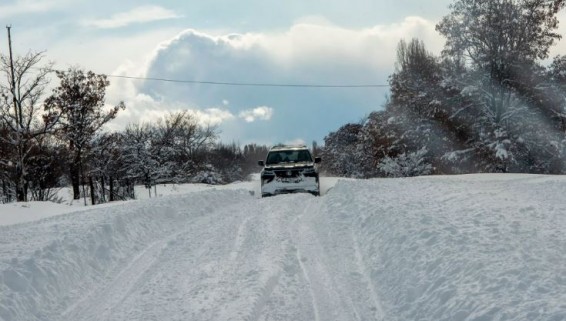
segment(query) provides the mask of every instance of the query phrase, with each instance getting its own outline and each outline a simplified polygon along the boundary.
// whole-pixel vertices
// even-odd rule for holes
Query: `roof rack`
[[[271,149],[305,149],[308,147],[304,144],[292,145],[280,144],[279,144],[272,146]]]

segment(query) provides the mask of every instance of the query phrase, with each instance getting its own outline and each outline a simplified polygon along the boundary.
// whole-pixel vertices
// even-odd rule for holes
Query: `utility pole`
[[[8,34],[9,50],[11,78],[11,85],[14,107],[17,127],[19,131],[23,123],[22,113],[21,106],[17,103],[16,94],[16,87],[14,67],[13,60],[12,46],[11,35],[11,26],[6,26]]]
[[[18,155],[18,160],[16,166],[17,177],[16,186],[16,193],[17,201],[27,201],[27,191],[25,179],[25,173],[26,175],[23,159],[24,161],[23,130],[23,118],[21,105],[16,96],[16,84],[13,57],[11,35],[11,26],[6,26],[8,34],[9,50],[11,81],[11,90],[13,98],[14,107],[16,124],[17,149]]]

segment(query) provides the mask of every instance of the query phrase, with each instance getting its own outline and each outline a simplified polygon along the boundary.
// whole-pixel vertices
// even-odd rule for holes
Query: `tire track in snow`
[[[294,223],[294,235],[300,253],[298,258],[305,277],[310,285],[313,307],[319,320],[383,320],[384,312],[378,292],[368,272],[367,267],[354,227],[357,217],[363,213],[361,209],[334,215],[334,208],[341,206],[340,202],[349,202],[355,197],[349,194],[331,198],[323,197],[312,203]]]
[[[188,211],[183,207],[177,209],[175,214],[171,213],[170,217],[185,217],[190,220],[185,221],[181,220],[173,229],[139,251],[136,256],[127,262],[121,263],[114,272],[108,273],[112,277],[86,295],[72,307],[68,308],[63,316],[69,321],[73,320],[118,320],[131,319],[132,311],[126,310],[126,317],[120,317],[120,312],[124,312],[124,307],[130,305],[128,301],[135,297],[158,275],[162,275],[166,278],[172,276],[171,271],[179,276],[178,281],[183,280],[182,271],[175,270],[175,265],[180,257],[184,262],[182,247],[187,244],[193,251],[188,251],[196,256],[196,262],[210,254],[208,249],[213,248],[214,239],[207,236],[211,234],[210,223],[220,216],[229,218],[229,227],[239,223],[237,216],[225,216],[226,208],[235,207],[248,199],[242,198],[233,201],[232,205],[211,207],[207,205],[196,211],[197,215],[192,215],[193,210]],[[161,291],[163,296],[169,300],[171,295],[165,288],[155,289]],[[146,319],[145,315],[132,319]],[[212,229],[213,234],[224,235],[227,233],[215,233]],[[194,242],[194,240],[202,240],[202,242]],[[182,242],[186,240],[193,240],[189,242]],[[194,244],[198,244],[196,248]]]
[[[249,316],[244,320],[249,321],[257,321],[261,316],[262,311],[266,306],[267,302],[274,290],[278,284],[281,277],[281,272],[279,272],[271,276],[261,290],[257,299],[254,303]]]
[[[168,245],[168,243],[182,232],[178,232],[165,239],[156,241],[143,250],[135,257],[120,271],[103,285],[99,287],[68,309],[62,314],[63,320],[73,321],[106,319],[113,307],[121,302],[124,297],[126,297],[136,283],[150,267],[156,263],[160,255]]]
[[[237,211],[241,207],[245,207],[256,199],[249,198],[235,204],[229,205],[209,213],[203,218],[190,223],[189,227],[180,234],[173,245],[167,248],[158,265],[153,266],[147,273],[148,277],[129,298],[122,310],[112,320],[134,319],[161,320],[160,315],[178,314],[180,319],[195,320],[215,320],[220,318],[215,317],[216,310],[226,304],[226,300],[230,298],[230,294],[236,292],[230,288],[234,271],[238,265],[248,237],[249,222],[251,217],[247,211]],[[158,309],[142,309],[133,313],[127,306],[137,305],[140,300],[146,303],[149,308],[154,304],[160,305]]]
[[[303,276],[306,281],[307,286],[308,285],[311,301],[311,303],[314,315],[314,320],[316,321],[320,321],[320,314],[318,310],[318,304],[314,291],[313,292],[312,282],[310,279],[305,266],[304,265],[302,261],[302,256],[300,250],[297,250],[296,254],[296,258],[298,262]]]
[[[335,277],[336,271],[328,263],[327,256],[328,254],[320,242],[313,227],[312,215],[320,214],[320,210],[322,203],[322,198],[318,198],[308,205],[293,224],[293,237],[298,248],[298,258],[302,272],[308,282],[309,289],[312,299],[312,305],[316,320],[360,320],[355,311],[351,309],[351,305],[344,301],[342,288],[344,287],[338,283]]]
[[[215,319],[229,319],[253,321],[261,318],[263,310],[269,302],[272,293],[279,285],[284,263],[283,257],[286,251],[285,222],[286,218],[273,207],[279,207],[273,199],[264,199],[251,201],[244,210],[248,215],[240,225],[234,241],[234,249],[229,256],[229,266],[224,272],[222,278],[227,286],[233,300],[228,302],[219,301],[215,304],[223,307],[215,314]],[[235,318],[234,313],[241,317]]]
[[[166,315],[170,316],[175,315],[175,319],[198,320],[260,320],[270,302],[272,292],[279,287],[280,278],[283,274],[284,257],[287,252],[286,222],[290,220],[284,211],[273,211],[280,205],[251,198],[223,207],[189,223],[171,243],[165,242],[166,246],[159,251],[159,258],[144,271],[140,268],[141,275],[128,292],[123,292],[124,297],[115,301],[117,305],[99,320],[123,320],[127,319],[160,320],[160,316]],[[114,292],[117,298],[121,296],[113,289],[101,292]],[[125,278],[136,272],[124,271]],[[99,305],[93,300],[91,303],[94,307]]]
[[[356,209],[353,214],[357,214],[347,216],[345,221],[340,223],[348,226],[346,236],[351,241],[353,250],[353,260],[355,263],[355,269],[361,278],[351,279],[349,283],[350,287],[355,284],[361,289],[365,289],[365,291],[358,291],[361,292],[368,293],[367,301],[374,305],[368,309],[370,314],[373,310],[373,320],[383,320],[385,313],[384,309],[382,305],[380,296],[377,291],[372,280],[360,246],[360,242],[356,233],[355,227],[359,222],[360,217],[362,217],[368,212],[368,208],[361,207],[359,202],[352,202]],[[345,200],[355,200],[356,196],[349,193],[344,193],[340,196]],[[359,303],[360,299],[355,301]],[[355,308],[354,304],[351,305]]]
[[[208,319],[217,320],[244,320],[248,321],[267,320],[300,320],[305,318],[312,319],[312,306],[305,305],[305,297],[309,298],[304,278],[300,272],[299,262],[296,256],[296,248],[292,241],[291,233],[292,221],[305,210],[305,204],[311,204],[316,198],[305,195],[284,195],[280,197],[258,200],[249,204],[242,210],[249,214],[244,221],[238,228],[233,247],[239,250],[236,257],[233,250],[228,257],[234,261],[228,260],[230,266],[223,270],[222,281],[226,295],[223,299],[215,300],[213,305],[219,307],[217,312]]]
[[[384,310],[381,304],[381,300],[374,286],[370,277],[360,249],[359,242],[357,237],[353,229],[351,229],[351,235],[354,246],[355,252],[356,264],[358,268],[359,273],[361,274],[366,287],[369,292],[371,300],[373,301],[375,309],[375,320],[380,320],[384,314]]]
[[[362,303],[380,301],[371,286],[360,249],[352,246],[350,254],[328,246],[332,236],[323,234],[333,229],[343,232],[340,242],[357,245],[357,241],[348,226],[341,226],[342,222],[328,221],[325,212],[327,200],[323,197],[301,195],[284,195],[268,199],[244,198],[233,199],[213,207],[206,205],[187,221],[180,221],[165,233],[157,233],[154,238],[127,261],[120,262],[114,270],[104,274],[111,276],[66,311],[62,321],[121,320],[162,320],[163,315],[176,320],[244,320],[249,321],[274,320],[373,320]],[[177,212],[170,215],[185,217],[183,208],[174,207]],[[340,256],[344,256],[347,266],[340,268]],[[350,276],[351,271],[358,272],[355,277]],[[355,290],[365,293],[356,296]]]
[[[234,246],[231,253],[229,258],[230,262],[235,262],[238,258],[242,251],[242,247],[245,240],[247,236],[247,232],[248,224],[251,218],[252,217],[247,217],[239,225],[237,233],[236,238],[234,241]]]

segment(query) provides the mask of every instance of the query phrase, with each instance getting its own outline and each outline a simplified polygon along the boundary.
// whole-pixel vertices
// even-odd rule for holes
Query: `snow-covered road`
[[[250,194],[251,185],[241,184],[242,188],[216,189],[135,202],[61,215],[22,224],[0,226],[0,321],[31,320],[406,320],[566,320],[566,203],[563,199],[566,188],[566,179],[562,177],[518,175],[471,175],[467,176],[341,181],[322,197],[299,194],[260,199]]]

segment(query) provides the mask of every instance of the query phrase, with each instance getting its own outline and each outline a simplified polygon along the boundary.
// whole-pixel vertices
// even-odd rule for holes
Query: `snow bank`
[[[325,205],[328,219],[350,226],[359,243],[364,263],[379,294],[385,314],[385,320],[566,320],[566,203],[563,198],[566,185],[564,177],[514,175],[468,175],[470,176],[342,182],[337,185]]]
[[[285,195],[263,199],[250,195],[250,185],[233,186],[132,202],[110,207],[99,207],[22,224],[0,226],[0,320],[184,320],[431,320],[566,320],[566,224],[566,177],[527,175],[465,175],[397,179],[345,180],[323,180],[325,196]]]
[[[0,226],[10,225],[34,221],[68,213],[116,206],[135,200],[125,201],[117,201],[109,203],[97,204],[92,207],[90,198],[86,199],[87,206],[84,199],[74,200],[71,188],[60,188],[57,194],[58,203],[50,202],[33,202],[0,204]],[[151,188],[151,197],[148,190],[143,186],[136,186],[135,189],[136,200],[146,200],[156,198],[155,194],[157,191],[157,197],[164,197],[172,195],[181,195],[205,191],[246,189],[259,196],[259,182],[252,181],[222,185],[194,184],[161,184]]]
[[[35,221],[53,216],[64,214],[76,211],[78,210],[76,208],[67,205],[50,202],[30,202],[24,203],[22,202],[18,203],[14,203],[0,204],[0,226],[6,225],[10,225],[27,222]]]
[[[195,218],[230,204],[241,202],[251,195],[245,190],[230,190],[195,193],[184,196],[174,196],[129,203],[121,205],[62,215],[31,223],[0,227],[0,320],[10,321],[59,320],[79,298],[88,298],[88,292],[95,284],[104,282],[110,277],[120,272],[125,265],[155,242],[158,248],[165,236],[169,236],[181,230]]]

